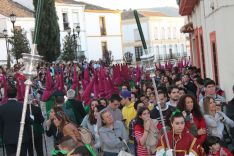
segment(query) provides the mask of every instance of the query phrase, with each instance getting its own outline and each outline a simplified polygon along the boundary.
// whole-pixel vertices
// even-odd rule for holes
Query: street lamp
[[[79,40],[80,35],[79,37],[79,35],[81,30],[80,27],[80,23],[78,23],[78,25],[74,28],[71,30],[71,28],[69,27],[67,27],[66,31],[70,37],[71,34],[74,39],[75,42],[77,38]],[[78,41],[78,44],[76,48],[76,52],[77,52],[76,56],[76,60],[77,60],[79,51],[80,51],[80,46],[81,46]],[[72,32],[72,35],[71,33]]]
[[[10,19],[13,25],[13,31],[15,27],[14,25],[16,20],[16,15],[12,12],[10,15]]]
[[[69,27],[67,27],[66,31],[70,37],[71,32],[71,28]]]
[[[76,32],[78,33],[78,37],[79,37],[80,31],[80,23],[78,23],[78,25],[76,27]]]
[[[8,34],[6,28],[5,30],[4,28],[3,33],[5,40],[6,44],[7,56],[7,68],[10,69],[10,61],[9,48],[8,43],[9,45],[8,40]]]

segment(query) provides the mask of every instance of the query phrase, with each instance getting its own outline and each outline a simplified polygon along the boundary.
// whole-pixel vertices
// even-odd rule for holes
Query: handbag
[[[128,145],[127,146],[127,142],[124,140],[122,140],[125,145],[127,148],[127,150],[130,152],[126,152],[123,148],[118,154],[118,156],[133,156],[131,153],[131,151]]]
[[[148,150],[148,152],[152,153],[152,154],[156,152],[156,148],[155,147],[157,146],[159,137],[159,130],[158,132],[157,127],[155,127],[152,129],[150,128],[148,135],[146,139],[145,147],[146,146]],[[158,123],[158,121],[153,119],[152,118],[152,123],[153,125],[157,125]]]

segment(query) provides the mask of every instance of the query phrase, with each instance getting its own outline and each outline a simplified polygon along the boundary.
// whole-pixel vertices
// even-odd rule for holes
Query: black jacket
[[[77,122],[76,124],[80,125],[83,119],[86,115],[85,109],[84,108],[82,102],[78,101],[74,99],[68,99],[68,103],[69,101],[72,106],[74,111],[74,113],[76,117],[76,122]]]
[[[23,108],[23,104],[15,100],[7,100],[9,101],[1,106],[0,107],[0,129],[3,136],[4,145],[5,144],[17,144],[18,140],[19,133],[20,129],[20,124],[22,113]],[[28,113],[26,115],[24,132],[23,136],[23,140],[22,143],[27,143],[29,140],[28,132],[30,129],[30,124],[34,123],[33,122]]]

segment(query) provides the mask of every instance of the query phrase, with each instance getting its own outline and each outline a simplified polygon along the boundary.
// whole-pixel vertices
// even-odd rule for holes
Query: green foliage
[[[29,41],[28,40],[26,36],[26,34],[25,32],[24,34],[22,29],[15,29],[14,31],[14,35],[13,37],[9,39],[9,43],[12,45],[12,49],[11,50],[13,55],[17,61],[18,63],[18,59],[22,58],[22,53],[30,53]]]
[[[76,37],[75,39],[74,36],[70,35],[66,35],[64,39],[63,45],[63,49],[62,58],[64,61],[71,61],[75,60],[77,53],[77,48],[78,46]]]
[[[41,20],[39,26],[38,46],[37,47],[39,54],[40,55],[44,57],[44,60],[50,62],[55,61],[60,54],[60,32],[58,24],[58,18],[56,13],[55,4],[55,0],[42,0],[44,1],[43,5],[43,9],[41,13]],[[34,7],[37,8],[37,6],[38,0],[33,0]]]

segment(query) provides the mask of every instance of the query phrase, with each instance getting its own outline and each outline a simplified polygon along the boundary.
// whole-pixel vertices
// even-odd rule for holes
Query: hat
[[[67,98],[70,99],[71,99],[75,97],[75,90],[71,89],[70,88],[67,92]]]
[[[131,92],[129,91],[124,91],[126,90],[122,91],[121,90],[120,96],[124,98],[130,98],[131,96]]]

